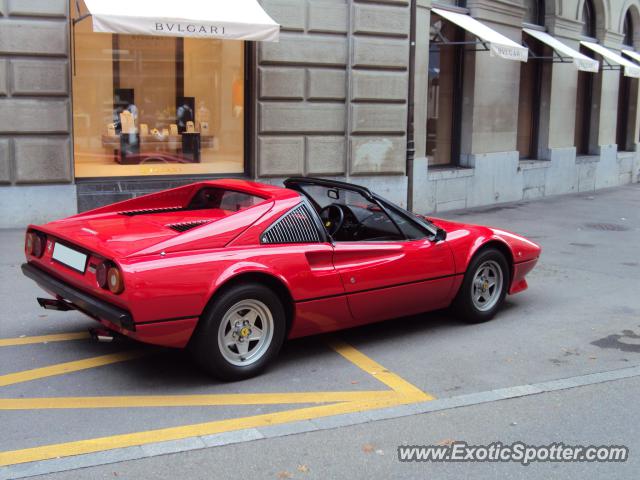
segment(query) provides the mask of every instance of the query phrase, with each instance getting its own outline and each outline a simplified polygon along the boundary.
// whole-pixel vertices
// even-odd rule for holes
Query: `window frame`
[[[326,243],[334,244],[331,238],[323,224],[316,210],[307,197],[301,194],[300,196],[301,202],[290,208],[263,230],[260,235],[260,246],[279,246],[297,244],[295,243],[310,245],[314,245]],[[294,210],[301,206],[304,206],[309,213],[319,236],[319,241],[305,242],[275,243],[266,243],[262,241],[263,236],[280,223],[284,221]]]
[[[256,155],[255,149],[257,142],[255,133],[257,133],[255,101],[257,97],[257,71],[255,67],[257,56],[257,47],[253,41],[243,41],[243,53],[244,73],[243,90],[244,100],[242,173],[187,173],[152,175],[119,175],[84,177],[76,177],[75,133],[73,124],[70,132],[71,140],[71,166],[74,183],[87,185],[96,184],[109,184],[126,181],[145,183],[162,182],[171,182],[198,181],[204,179],[229,178],[250,178],[253,173]],[[70,74],[72,78],[75,74],[75,41],[75,21],[70,17],[68,22],[70,49]],[[75,99],[72,82],[70,77],[70,84],[71,88],[69,98],[71,115],[73,116]],[[117,39],[119,34],[111,34],[115,52],[117,49]],[[70,5],[71,12],[74,5]],[[176,82],[180,81],[177,75]],[[225,40],[233,42],[237,40]]]
[[[597,30],[596,15],[594,4],[591,0],[584,0],[583,6],[581,14],[581,21],[583,21],[582,35],[591,38],[595,38]],[[585,17],[588,22],[585,22]]]
[[[451,106],[452,112],[451,119],[451,123],[448,127],[451,133],[450,158],[449,163],[435,164],[429,163],[429,168],[446,168],[460,165],[462,130],[462,121],[464,78],[464,65],[466,49],[466,44],[471,42],[466,41],[466,31],[455,24],[451,24],[454,33],[453,44],[448,44],[434,41],[431,38],[429,44],[430,55],[434,50],[434,45],[438,52],[440,60],[442,55],[441,44],[453,48],[453,71],[451,76],[452,98]],[[428,123],[429,119],[427,115],[427,123],[425,126],[425,134],[428,141],[429,133]],[[440,119],[435,131],[437,139],[438,128],[440,128]],[[426,155],[428,159],[435,157],[427,152]],[[449,22],[444,18],[440,18],[444,22]]]
[[[306,177],[293,177],[284,181],[285,187],[297,191],[305,199],[309,201],[314,215],[332,244],[339,243],[356,243],[354,242],[336,242],[326,230],[319,216],[319,205],[303,188],[304,185],[316,185],[328,188],[334,188],[351,191],[360,194],[367,200],[377,205],[389,219],[398,231],[402,239],[394,240],[381,240],[378,242],[420,241],[417,239],[408,238],[406,234],[389,213],[389,209],[415,226],[416,228],[425,232],[425,236],[422,238],[431,240],[435,239],[438,233],[438,228],[434,225],[430,225],[426,219],[424,221],[407,211],[378,195],[371,193],[367,188],[342,182]],[[366,240],[362,240],[358,242],[366,242]]]
[[[634,28],[633,21],[630,10],[628,8],[623,21],[623,45],[633,48]]]

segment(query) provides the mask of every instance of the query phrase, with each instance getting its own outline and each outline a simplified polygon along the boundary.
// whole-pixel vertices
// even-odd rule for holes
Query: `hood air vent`
[[[145,209],[141,209],[122,211],[118,212],[118,214],[128,216],[134,216],[141,215],[162,213],[178,211],[185,210],[185,208],[181,206],[176,206],[174,207],[151,208]]]
[[[199,220],[201,221],[182,222],[180,223],[168,224],[165,226],[174,230],[181,233],[202,225],[212,222],[209,220]]]

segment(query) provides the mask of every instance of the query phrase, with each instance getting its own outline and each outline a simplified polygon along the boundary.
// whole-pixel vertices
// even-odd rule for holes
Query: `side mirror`
[[[437,242],[443,241],[445,240],[447,236],[447,232],[443,229],[442,228],[438,228],[434,238],[434,241]]]

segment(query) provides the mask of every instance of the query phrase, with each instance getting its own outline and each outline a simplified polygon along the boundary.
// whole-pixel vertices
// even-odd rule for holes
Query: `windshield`
[[[420,239],[433,234],[437,229],[424,219],[408,212],[374,194],[373,198],[365,191],[344,188],[340,185],[304,183],[300,182],[294,186],[308,197],[320,215],[324,225],[337,225],[334,232],[329,232],[333,238],[340,241]]]

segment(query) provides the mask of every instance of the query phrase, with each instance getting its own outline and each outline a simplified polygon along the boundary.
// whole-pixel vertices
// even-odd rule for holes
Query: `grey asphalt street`
[[[414,414],[376,415],[375,410],[330,429],[331,416],[314,424],[316,431],[291,426],[291,432],[308,432],[240,442],[223,446],[124,461],[75,470],[50,474],[49,478],[287,478],[461,478],[529,477],[540,478],[633,478],[640,473],[639,421],[640,358],[640,184],[620,188],[441,215],[453,220],[492,225],[522,234],[543,245],[542,259],[529,278],[529,290],[508,298],[505,307],[491,323],[465,326],[442,312],[395,320],[339,333],[339,338],[419,389],[436,397],[433,412],[417,406]],[[217,384],[193,369],[188,357],[176,351],[151,349],[147,358],[72,373],[0,386],[0,400],[28,397],[168,395],[324,391],[354,392],[385,389],[384,385],[328,348],[324,336],[290,342],[273,368],[259,378],[234,384]],[[104,436],[282,411],[293,407],[287,403],[267,405],[99,409],[89,410],[0,410],[0,461],[2,452]],[[451,440],[481,443],[521,441],[532,444],[624,444],[630,448],[630,460],[623,464],[554,463],[531,465],[492,463],[461,464],[399,463],[396,453],[397,445],[442,443]],[[2,230],[0,258],[0,339],[83,331],[93,323],[75,312],[44,312],[34,302],[39,289],[20,274],[22,232]],[[0,348],[0,381],[12,373],[63,362],[135,349],[131,343],[107,345],[80,340]],[[534,385],[525,397],[504,399],[486,394],[501,389],[514,398],[512,387]],[[557,380],[556,388],[537,388]]]

